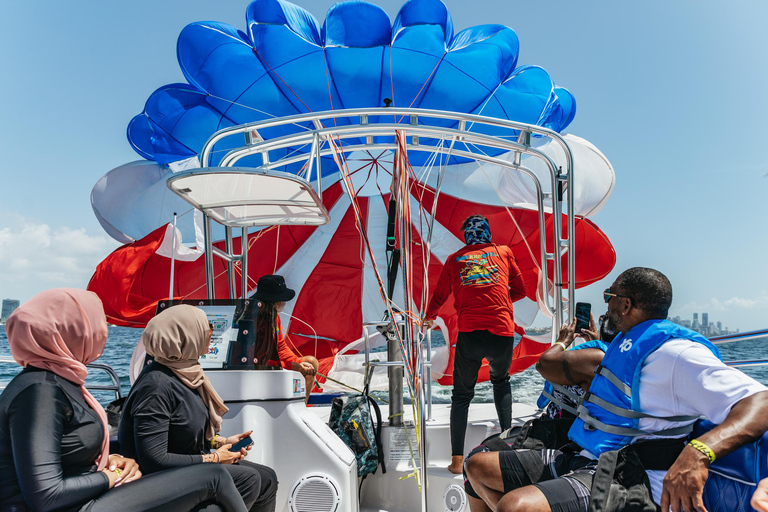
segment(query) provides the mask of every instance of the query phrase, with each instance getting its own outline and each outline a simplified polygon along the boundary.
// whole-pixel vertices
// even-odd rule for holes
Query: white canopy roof
[[[329,221],[329,215],[320,198],[309,182],[294,175],[260,168],[212,167],[181,172],[168,178],[167,186],[183,199],[221,224],[233,227],[242,227],[272,225],[323,225]]]

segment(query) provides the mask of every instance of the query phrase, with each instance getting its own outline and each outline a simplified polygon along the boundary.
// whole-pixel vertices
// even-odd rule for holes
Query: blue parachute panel
[[[330,7],[323,26],[307,11],[284,0],[253,0],[246,10],[246,33],[221,22],[194,22],[183,29],[177,43],[177,59],[188,84],[174,84],[160,88],[150,96],[143,112],[130,122],[127,133],[130,143],[141,156],[163,163],[195,156],[214,132],[225,127],[310,112],[383,106],[386,98],[392,99],[395,107],[414,107],[479,114],[544,126],[560,132],[572,121],[577,107],[571,92],[555,86],[547,72],[536,66],[518,67],[519,41],[514,31],[501,25],[480,25],[454,34],[451,16],[441,0],[409,0],[403,5],[392,24],[383,9],[363,1],[342,2]],[[245,141],[228,138],[216,145],[210,164],[215,165],[228,151],[242,145]],[[265,137],[277,137],[313,128],[308,124],[297,124],[264,130]],[[405,122],[388,116],[381,116],[368,122]],[[308,146],[285,149],[284,155],[309,151]],[[260,157],[250,156],[239,164],[258,165]],[[335,120],[336,126],[360,122],[357,118]],[[494,128],[477,127],[492,135]],[[455,123],[445,121],[440,126],[455,127]],[[324,173],[334,170],[328,161]],[[392,142],[392,136],[376,139]],[[297,165],[282,169],[292,171]]]

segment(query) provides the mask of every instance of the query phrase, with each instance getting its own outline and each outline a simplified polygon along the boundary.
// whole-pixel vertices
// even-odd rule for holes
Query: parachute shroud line
[[[383,109],[361,109],[305,114],[263,121],[220,130],[207,141],[201,153],[202,169],[181,172],[168,179],[168,187],[205,214],[206,256],[206,279],[209,299],[215,297],[212,257],[214,253],[227,261],[229,297],[236,298],[234,262],[241,262],[242,296],[248,296],[247,243],[242,243],[239,256],[234,254],[232,227],[242,228],[242,240],[247,240],[248,227],[271,225],[324,225],[331,219],[323,203],[322,157],[332,156],[347,200],[338,202],[332,209],[342,211],[346,202],[354,214],[354,224],[361,237],[360,263],[372,270],[378,288],[403,356],[403,362],[377,363],[368,359],[368,327],[382,322],[363,322],[363,331],[366,347],[366,366],[402,364],[412,399],[421,467],[414,473],[420,488],[426,483],[426,443],[424,422],[431,413],[431,350],[424,361],[424,342],[431,349],[431,336],[420,329],[426,303],[435,219],[446,166],[451,159],[462,158],[499,165],[501,172],[518,172],[529,177],[535,187],[539,228],[540,276],[545,306],[553,318],[553,338],[558,332],[564,310],[552,304],[561,304],[567,287],[569,314],[573,315],[575,282],[574,229],[572,159],[569,147],[559,134],[541,127],[473,115],[392,107]],[[386,252],[401,251],[402,305],[396,306],[391,297],[394,283],[391,267],[385,279],[379,271],[358,195],[380,163],[373,157],[366,180],[357,189],[346,157],[355,151],[394,151],[389,219],[395,213],[396,232],[387,234]],[[531,135],[546,137],[560,145],[565,156],[566,169],[558,168],[550,156],[531,146]],[[235,135],[244,135],[244,146],[228,151],[216,167],[207,167],[216,142]],[[522,155],[537,157],[548,167],[550,194],[545,194],[538,176],[522,163]],[[211,220],[225,226],[225,251],[211,245]],[[424,285],[417,305],[413,285],[417,246]],[[431,153],[417,177],[408,156],[411,151]],[[240,159],[259,154],[262,164],[258,169],[234,167]],[[300,131],[269,138],[269,128],[299,126]],[[514,152],[512,162],[490,155],[484,148]],[[391,117],[409,122],[368,124],[370,116]],[[548,251],[546,210],[552,213],[552,240]],[[301,164],[300,176],[277,170],[291,164]],[[567,257],[569,284],[563,283],[562,255]],[[422,204],[426,191],[433,193],[430,212]],[[428,186],[433,169],[437,168],[436,187]],[[302,255],[300,250],[281,267],[288,267]],[[567,205],[565,233],[561,225],[564,201]],[[271,180],[283,184],[282,188],[264,186]],[[420,227],[418,240],[414,238],[413,226]],[[306,254],[313,247],[311,243],[301,247]],[[548,279],[549,263],[553,268],[553,280]],[[277,159],[269,156],[274,150],[282,153]],[[440,251],[444,260],[448,247]],[[545,200],[551,201],[551,208],[545,207]],[[425,494],[422,505],[426,510]]]

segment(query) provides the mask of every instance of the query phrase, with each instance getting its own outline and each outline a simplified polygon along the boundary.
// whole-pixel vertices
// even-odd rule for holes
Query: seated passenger
[[[768,389],[736,369],[723,364],[716,348],[703,336],[665,320],[672,300],[672,290],[668,279],[658,271],[646,268],[631,268],[620,275],[604,295],[608,308],[608,325],[620,332],[607,351],[589,387],[589,392],[568,435],[583,451],[538,450],[479,453],[467,462],[467,472],[473,488],[490,508],[497,511],[520,510],[552,511],[621,510],[665,510],[682,511],[703,510],[702,491],[708,476],[710,463],[759,438],[768,428]],[[686,436],[701,415],[718,426],[687,444]]]
[[[596,367],[602,360],[605,352],[616,334],[607,328],[604,316],[600,318],[600,331],[595,326],[594,319],[590,316],[590,329],[582,329],[581,336],[585,341],[568,350],[576,337],[576,319],[562,326],[557,341],[542,354],[536,366],[537,371],[548,380],[537,405],[545,410],[540,417],[501,433],[498,441],[490,437],[469,453],[466,460],[479,453],[515,449],[551,449],[558,450],[570,443],[568,431],[576,418],[578,404],[585,391],[582,386],[588,387]],[[469,498],[470,507],[473,512],[489,510],[486,505],[472,487],[464,470],[465,490]]]
[[[207,352],[213,330],[203,310],[187,305],[178,305],[169,308],[149,321],[142,336],[142,341],[147,352],[155,360],[144,368],[131,389],[124,405],[118,432],[121,449],[139,462],[146,474],[180,466],[221,464],[231,476],[248,509],[252,511],[274,511],[278,481],[273,470],[265,466],[245,461],[232,465],[248,453],[245,448],[237,452],[230,452],[231,445],[250,435],[251,431],[225,438],[219,435],[223,416],[228,410],[204,373],[198,358]]]
[[[315,376],[319,366],[318,360],[312,355],[300,356],[293,350],[291,341],[283,330],[279,314],[283,309],[287,301],[292,300],[295,296],[295,291],[288,288],[282,275],[266,275],[259,278],[256,291],[251,298],[259,301],[263,304],[259,307],[256,328],[258,344],[261,349],[257,349],[257,353],[262,353],[262,360],[269,366],[278,366],[301,373],[305,378],[307,400],[314,385]]]
[[[88,365],[102,355],[107,338],[107,324],[101,302],[95,293],[76,289],[53,289],[37,295],[17,309],[6,323],[8,342],[14,359],[24,368],[5,389],[0,398],[0,511],[38,511],[67,510],[121,512],[150,510],[189,511],[203,504],[208,511],[219,510],[244,512],[246,508],[229,474],[220,467],[188,467],[144,477],[133,459],[108,454],[108,432],[106,412],[84,386]]]

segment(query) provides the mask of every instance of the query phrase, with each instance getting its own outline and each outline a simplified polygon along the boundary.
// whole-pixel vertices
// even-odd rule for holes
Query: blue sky
[[[768,283],[763,265],[768,252],[763,203],[768,177],[768,160],[762,150],[768,140],[768,97],[764,92],[768,79],[768,3],[740,1],[620,2],[446,0],[457,30],[476,24],[501,23],[514,28],[520,39],[520,64],[539,64],[575,95],[579,110],[568,131],[590,140],[611,160],[618,178],[611,201],[593,220],[607,233],[618,253],[617,269],[604,281],[577,292],[577,299],[592,302],[595,312],[603,311],[600,293],[622,269],[637,265],[658,268],[670,277],[676,294],[671,314],[690,318],[694,311],[709,312],[710,319],[744,330],[768,327]],[[163,84],[184,81],[175,59],[175,38],[187,23],[203,20],[223,21],[244,29],[246,1],[212,2],[208,0],[25,2],[0,0],[0,155],[0,297],[24,299],[53,286],[85,286],[95,266],[116,244],[102,231],[90,208],[89,193],[98,178],[114,167],[138,158],[126,141],[124,129],[152,91]],[[331,0],[298,0],[322,21]],[[401,2],[377,1],[394,19]]]

